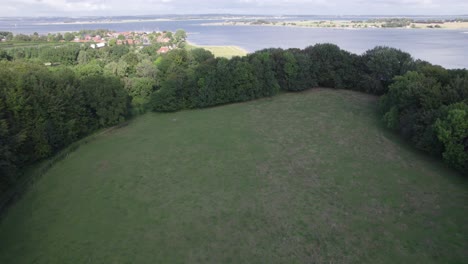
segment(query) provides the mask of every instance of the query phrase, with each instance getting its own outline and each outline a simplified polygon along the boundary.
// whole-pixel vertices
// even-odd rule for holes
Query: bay
[[[202,24],[224,21],[215,19],[205,20],[179,20],[157,21],[144,21],[93,23],[56,23],[42,24],[30,19],[21,20],[15,19],[0,19],[0,31],[11,31],[15,33],[31,33],[36,32],[42,34],[71,31],[78,31],[82,29],[107,29],[119,31],[156,31],[184,29],[188,32],[188,41],[200,45],[232,45],[241,47],[250,52],[266,48],[302,48],[319,43],[333,43],[348,51],[359,54],[376,46],[388,46],[398,48],[410,53],[417,59],[422,59],[449,68],[468,68],[468,30],[418,29],[345,29],[323,28],[278,27],[266,26],[206,26]]]

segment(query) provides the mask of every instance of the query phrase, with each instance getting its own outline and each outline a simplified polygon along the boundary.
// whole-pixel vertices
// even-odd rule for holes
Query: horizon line
[[[166,14],[153,14],[131,15],[95,15],[61,16],[56,15],[18,16],[0,16],[0,18],[86,18],[109,17],[134,17],[169,16],[214,16],[218,15],[229,16],[264,16],[268,17],[275,16],[324,16],[337,17],[352,16],[361,17],[366,16],[389,17],[402,17],[411,16],[415,17],[422,16],[436,17],[443,16],[468,16],[468,14],[393,14],[389,15],[379,14],[270,14],[238,13],[240,14],[232,13],[170,13]]]

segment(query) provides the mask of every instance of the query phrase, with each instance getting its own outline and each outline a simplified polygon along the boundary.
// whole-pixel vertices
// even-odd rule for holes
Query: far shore
[[[133,23],[155,22],[161,22],[182,21],[188,21],[205,20],[203,21],[210,20],[216,20],[214,19],[172,19],[162,18],[158,18],[156,19],[138,19],[118,20],[114,20],[108,19],[110,20],[82,21],[76,21],[64,22],[66,21],[58,22],[53,22],[35,23],[35,25],[71,25],[92,24],[112,24]]]
[[[268,21],[260,23],[253,21],[230,21],[211,23],[205,23],[201,26],[258,26],[281,27],[311,28],[320,28],[343,29],[357,30],[360,29],[432,29],[437,30],[444,29],[449,30],[468,29],[468,22],[455,22],[433,23],[420,23],[416,22],[404,27],[382,27],[383,23],[365,22],[342,21],[332,20],[324,21],[312,20],[302,21]]]

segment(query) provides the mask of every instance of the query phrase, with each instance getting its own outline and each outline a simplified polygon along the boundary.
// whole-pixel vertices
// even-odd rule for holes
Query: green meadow
[[[202,46],[194,45],[189,43],[185,48],[189,50],[197,48],[202,48],[209,51],[216,57],[223,57],[229,59],[236,56],[240,56],[241,57],[247,55],[247,51],[239,47],[235,46]]]
[[[446,167],[439,161],[415,150],[383,126],[377,112],[377,97],[349,91],[325,89],[314,89],[300,93],[287,93],[274,97],[249,102],[167,114],[149,113],[132,120],[128,126],[112,130],[83,145],[54,166],[33,185],[8,211],[0,220],[0,263],[462,263],[468,260],[468,185],[466,179]]]

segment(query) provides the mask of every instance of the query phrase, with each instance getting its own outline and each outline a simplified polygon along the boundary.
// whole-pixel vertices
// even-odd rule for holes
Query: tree
[[[72,32],[67,32],[65,33],[64,34],[64,40],[68,42],[72,41],[72,39],[73,41],[75,37],[74,34],[70,33]]]
[[[179,31],[178,29],[174,35],[175,40],[178,42],[183,41],[187,38],[187,35],[185,31],[181,29],[179,29]]]
[[[413,60],[410,54],[397,49],[379,46],[367,51],[363,56],[366,68],[366,72],[369,76],[363,84],[365,87],[367,83],[367,92],[380,95],[386,93],[388,87],[392,82],[393,78],[398,75],[402,75],[412,68],[413,64]]]
[[[155,80],[157,80],[156,79],[158,75],[158,71],[154,64],[151,61],[147,60],[142,60],[141,62],[136,65],[136,72],[137,76],[142,77],[149,78]]]
[[[134,53],[133,52],[129,52],[121,57],[121,61],[125,62],[128,68],[127,70],[127,74],[130,75],[134,74],[136,69],[136,67],[139,62],[138,56]],[[120,61],[119,63],[121,63]]]
[[[446,162],[468,175],[468,105],[464,103],[457,103],[449,106],[445,109],[443,117],[436,120],[435,127],[439,140],[443,143],[444,147],[443,157]]]
[[[23,34],[17,34],[19,35],[15,35],[13,39],[15,41],[24,42],[31,41],[31,37],[27,35]]]
[[[127,111],[129,103],[129,99],[120,80],[114,77],[104,76],[92,76],[83,79],[80,84],[80,88],[84,91],[86,100],[94,117],[97,121],[98,126],[101,127],[115,125],[124,120],[128,113]]]
[[[99,76],[103,75],[103,69],[96,60],[91,62],[86,64],[81,64],[75,67],[75,71],[78,78],[86,78],[94,76]]]
[[[87,54],[88,53],[84,50],[80,50],[78,55],[77,60],[78,64],[87,64],[89,60]]]
[[[106,73],[108,75],[113,75],[122,78],[127,76],[128,72],[128,66],[126,62],[122,60],[118,61],[120,62],[111,62],[104,67],[104,73]]]
[[[110,39],[108,43],[109,46],[111,47],[116,46],[117,41],[115,40],[117,39]]]
[[[0,176],[0,192],[3,192],[7,186],[11,185],[14,180],[14,175],[16,171],[15,159],[12,147],[16,144],[15,143],[9,132],[9,127],[8,120],[4,118],[6,112],[5,105],[2,98],[0,98]]]
[[[170,32],[165,32],[164,36],[165,34],[165,38],[166,37],[172,40],[173,36],[172,32],[168,31]]]
[[[6,38],[7,41],[9,41],[13,40],[14,36],[13,33],[9,32],[8,33],[5,38]]]
[[[0,50],[0,61],[3,60],[11,60],[14,58],[8,54],[5,50]]]
[[[35,31],[31,37],[31,41],[38,41],[39,39],[39,34],[36,32]]]
[[[315,46],[309,47],[304,50],[304,53],[308,55],[311,61],[315,64],[312,70],[318,69],[317,74],[317,82],[319,86],[334,88],[350,88],[352,87],[347,87],[346,78],[354,73],[350,72],[353,68],[353,59],[350,53],[343,51],[337,46],[333,44],[316,44]]]
[[[57,33],[55,36],[54,40],[58,42],[59,41],[63,40],[63,35],[61,33]]]
[[[174,41],[176,45],[180,48],[184,48],[183,47],[185,43],[185,39],[186,41],[187,36],[186,32],[183,30],[179,29],[179,31],[178,29],[174,35]]]
[[[153,111],[164,112],[173,112],[181,109],[181,106],[179,101],[177,97],[176,96],[176,89],[167,88],[165,89],[161,89],[152,94],[150,105],[151,104]],[[166,84],[166,86],[167,86],[171,84]]]
[[[432,127],[438,115],[438,111],[442,104],[441,100],[444,89],[439,82],[435,79],[416,72],[409,72],[404,75],[396,77],[393,84],[390,85],[388,93],[382,97],[380,103],[382,111],[384,114],[384,120],[389,128],[395,129],[401,133],[404,137],[409,139],[419,148],[431,153],[436,154],[440,152],[440,145]]]
[[[110,46],[107,50],[109,54],[110,59],[113,61],[118,61],[119,59],[130,51],[128,47],[124,45],[117,45],[115,46]]]
[[[148,78],[132,78],[129,93],[133,98],[140,98],[145,100],[149,99],[153,91],[155,84],[155,80]]]

